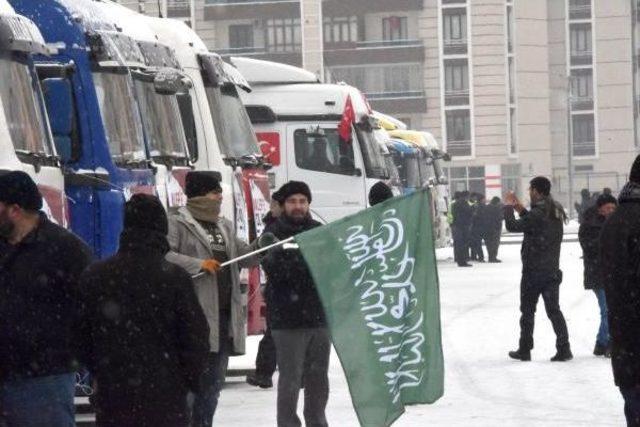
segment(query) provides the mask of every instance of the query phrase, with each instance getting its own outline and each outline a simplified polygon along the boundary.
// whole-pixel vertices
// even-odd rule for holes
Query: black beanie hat
[[[598,208],[599,208],[607,204],[613,204],[617,205],[617,199],[613,196],[610,194],[601,194],[597,199],[596,204]]]
[[[211,192],[222,192],[219,179],[215,172],[199,171],[193,171],[186,174],[185,193],[187,198],[191,198],[204,196]]]
[[[640,155],[638,156],[637,156],[634,162],[630,171],[629,180],[630,181],[637,184],[640,184]]]
[[[285,202],[284,201],[282,198],[282,195],[280,191],[281,190],[278,190],[271,194],[271,198],[272,200],[281,204]]]
[[[125,204],[124,211],[124,229],[140,229],[152,231],[167,235],[168,231],[168,222],[166,213],[162,204],[158,198],[154,196],[143,194],[136,194]]]
[[[551,191],[551,183],[548,178],[541,176],[533,178],[530,182],[530,186],[544,196],[549,196]]]
[[[368,197],[370,206],[374,206],[385,201],[385,200],[389,199],[393,197],[393,193],[390,187],[383,182],[379,181],[371,188]]]
[[[7,174],[0,176],[0,202],[7,204],[17,205],[26,210],[36,212],[43,208],[43,200],[36,184],[33,180],[27,173],[20,171],[14,171]]]
[[[311,193],[310,189],[306,183],[299,181],[289,181],[280,188],[276,193],[278,199],[276,199],[281,205],[285,203],[286,199],[295,194],[301,194],[307,197],[309,203],[311,203],[312,199]]]

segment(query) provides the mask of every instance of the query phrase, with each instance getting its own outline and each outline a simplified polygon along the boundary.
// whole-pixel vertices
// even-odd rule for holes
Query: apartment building
[[[329,81],[346,81],[365,92],[375,109],[396,116],[414,128],[431,131],[453,157],[448,169],[452,191],[467,189],[493,196],[512,189],[523,195],[532,176],[540,174],[552,177],[558,199],[568,204],[570,186],[575,200],[582,187],[597,191],[609,186],[616,192],[624,183],[628,166],[638,150],[640,27],[639,0],[630,0],[254,0],[120,0],[132,7],[185,20],[195,29],[211,49],[225,56],[241,55],[302,66]]]

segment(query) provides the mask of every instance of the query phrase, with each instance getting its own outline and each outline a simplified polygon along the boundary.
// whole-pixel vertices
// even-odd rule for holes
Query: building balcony
[[[571,4],[569,7],[569,16],[570,20],[574,20],[591,19],[591,7],[590,3],[588,4]]]
[[[167,14],[169,18],[191,17],[191,4],[190,0],[169,0],[167,3]]]
[[[443,45],[443,50],[445,55],[462,55],[467,54],[468,50],[468,46],[467,39],[445,39]]]
[[[280,50],[274,50],[264,47],[248,47],[236,48],[216,49],[212,50],[223,57],[229,57],[238,56],[247,57],[269,61],[283,63],[299,67],[302,67],[302,55],[301,48],[298,46],[286,51]]]
[[[573,141],[573,155],[576,157],[590,157],[595,156],[596,152],[596,146],[595,141]]]
[[[591,96],[571,96],[571,106],[572,110],[577,111],[586,111],[593,110],[594,106],[593,97]]]
[[[224,20],[258,19],[260,20],[268,18],[300,18],[300,4],[299,0],[205,0],[204,19],[217,21]]]
[[[445,91],[445,106],[458,106],[469,105],[469,90],[468,89],[464,90],[449,90]]]
[[[454,157],[468,157],[472,155],[472,140],[448,140],[446,148],[449,154]]]
[[[463,5],[467,3],[467,0],[442,0],[442,4],[444,5],[451,4],[461,4]]]
[[[593,55],[591,50],[586,50],[582,51],[571,51],[571,66],[586,65],[592,65],[592,57]]]
[[[347,1],[341,0],[323,0],[323,16],[361,16],[365,14],[394,12],[401,11],[405,12],[416,11],[420,11],[424,9],[424,0],[396,0],[392,1],[386,0],[351,0]]]
[[[422,63],[425,59],[425,52],[422,40],[394,40],[392,41],[374,41],[352,42],[325,43],[325,50],[324,54],[326,62],[333,65],[357,65],[365,63]]]

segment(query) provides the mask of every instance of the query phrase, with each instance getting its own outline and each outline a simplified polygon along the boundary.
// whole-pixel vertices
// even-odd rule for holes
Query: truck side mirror
[[[77,153],[74,152],[73,136],[74,126],[74,108],[72,88],[70,81],[63,78],[45,78],[42,82],[45,103],[50,124],[57,152],[63,164],[73,161]]]

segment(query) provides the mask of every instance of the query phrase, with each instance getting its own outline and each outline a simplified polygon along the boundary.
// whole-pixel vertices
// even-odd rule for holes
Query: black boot
[[[596,343],[593,353],[596,356],[604,356],[607,354],[607,350],[608,350],[607,346],[602,345],[598,343]]]
[[[568,345],[558,349],[556,355],[549,359],[553,362],[562,362],[569,361],[573,359],[573,356],[569,346]]]
[[[258,375],[254,373],[249,373],[246,378],[246,382],[251,385],[259,387],[265,389],[273,387],[272,379],[267,377]]]
[[[531,354],[530,350],[529,350],[517,349],[519,350],[509,352],[509,356],[510,358],[522,361],[530,361],[531,359]]]

